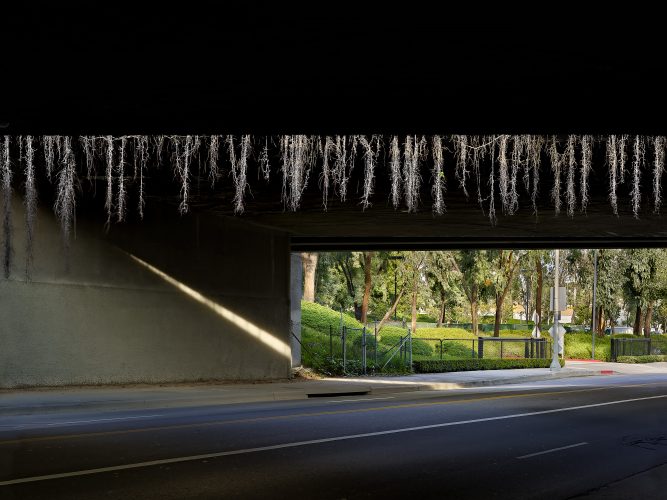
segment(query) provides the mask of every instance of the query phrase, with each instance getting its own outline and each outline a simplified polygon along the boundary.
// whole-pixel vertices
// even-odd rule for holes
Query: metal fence
[[[509,358],[538,359],[544,359],[550,356],[551,350],[551,341],[541,338],[524,338],[520,337],[516,338],[506,337],[478,337],[478,358],[494,358],[505,359]]]
[[[330,325],[329,332],[329,356],[331,360],[338,358],[342,360],[343,372],[347,373],[349,366],[356,365],[354,371],[360,371],[364,374],[380,372],[386,369],[392,360],[408,369],[412,368],[412,337],[408,328],[405,336],[400,337],[398,342],[390,346],[383,346],[378,341],[378,334],[377,329],[355,328],[345,326],[341,328]]]
[[[415,337],[415,339],[435,343],[435,356],[441,360],[446,357],[450,359],[484,358],[515,359],[519,358],[530,359],[546,358],[550,356],[551,350],[551,342],[546,339],[497,337],[479,337],[475,339],[447,338],[429,338]]]
[[[648,355],[653,353],[651,339],[649,338],[611,338],[611,360],[616,361],[618,356],[631,356]]]

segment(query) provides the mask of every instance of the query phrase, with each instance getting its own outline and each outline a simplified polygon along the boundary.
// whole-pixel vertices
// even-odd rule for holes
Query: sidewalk
[[[0,391],[0,415],[16,415],[55,412],[61,411],[104,410],[187,407],[286,400],[302,400],[315,397],[396,393],[409,391],[446,390],[552,380],[573,377],[622,374],[667,374],[667,363],[654,363],[642,365],[577,361],[568,361],[565,368],[554,374],[548,369],[493,370],[398,376],[342,378],[315,380],[296,379],[289,381],[246,384],[186,384],[155,386],[123,386],[86,387]]]

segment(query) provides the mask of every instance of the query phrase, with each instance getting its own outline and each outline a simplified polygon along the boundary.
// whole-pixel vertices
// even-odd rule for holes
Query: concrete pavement
[[[187,407],[288,400],[300,400],[328,396],[380,394],[414,391],[447,390],[553,380],[564,378],[603,375],[667,374],[667,363],[633,364],[569,361],[560,372],[552,373],[547,369],[490,370],[432,374],[418,374],[403,376],[376,376],[322,379],[318,380],[294,379],[289,381],[247,384],[191,384],[156,386],[109,386],[0,391],[0,415],[16,415],[53,412],[82,409],[102,410]]]

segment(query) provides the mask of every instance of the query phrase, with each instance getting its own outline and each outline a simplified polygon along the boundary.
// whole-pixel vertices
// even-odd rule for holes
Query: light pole
[[[596,248],[594,251],[594,278],[593,289],[592,312],[592,355],[591,359],[595,359],[595,350],[596,326],[596,299],[597,277],[598,251]]]
[[[554,320],[552,342],[552,361],[550,368],[552,372],[560,371],[561,367],[558,357],[559,343],[559,318],[560,314],[559,297],[559,250],[555,249],[555,262],[554,285]]]

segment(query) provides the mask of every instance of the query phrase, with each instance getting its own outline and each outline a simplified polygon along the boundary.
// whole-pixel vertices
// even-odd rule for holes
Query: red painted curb
[[[600,373],[602,375],[613,375],[614,373],[614,371],[612,370],[601,370]]]

